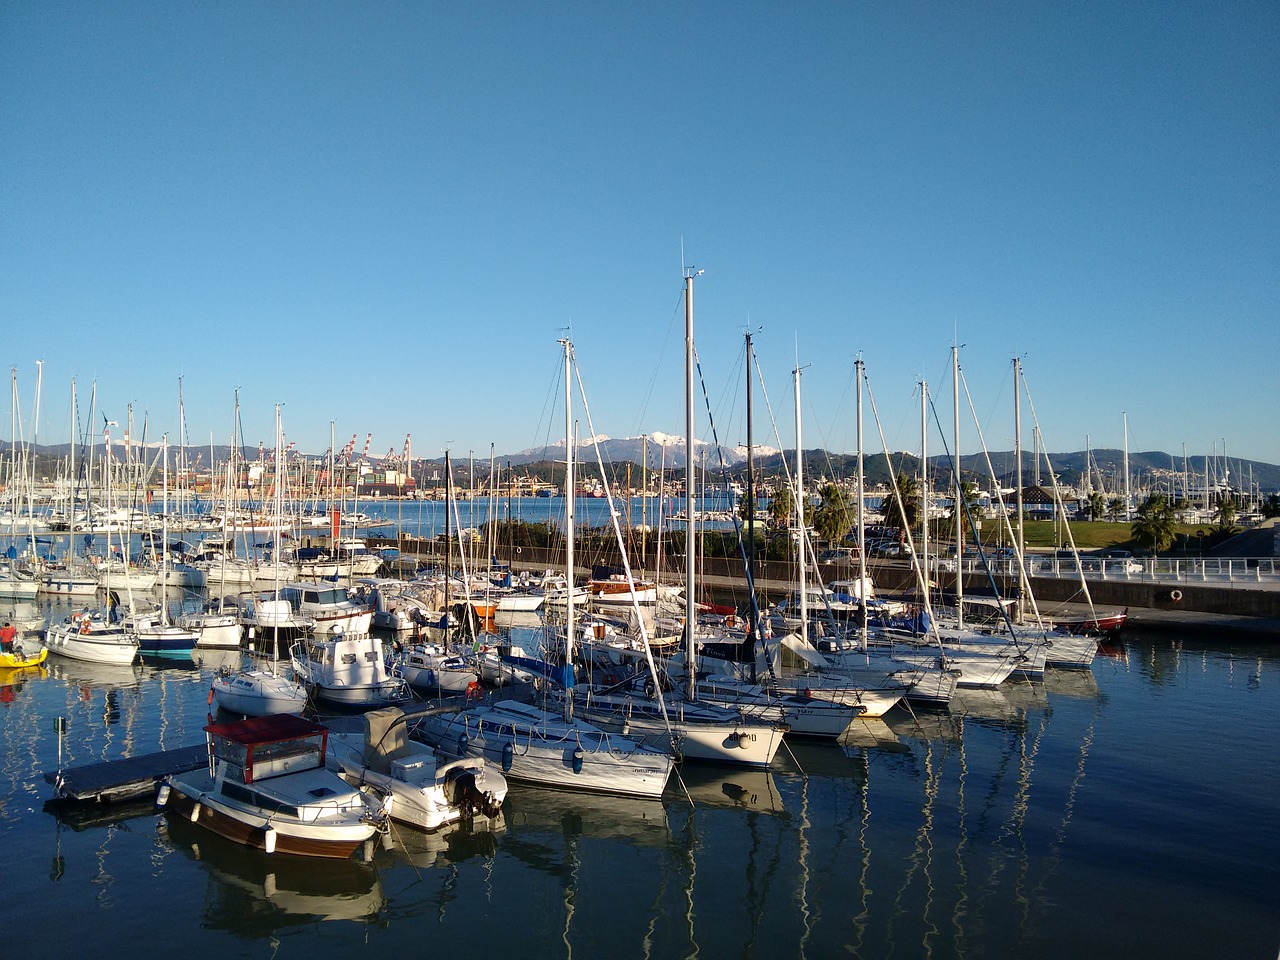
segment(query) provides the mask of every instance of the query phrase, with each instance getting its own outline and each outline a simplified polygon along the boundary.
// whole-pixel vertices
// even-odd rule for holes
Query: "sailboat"
[[[249,716],[265,716],[275,714],[300,714],[307,705],[308,695],[306,687],[292,679],[281,675],[278,670],[278,637],[271,636],[269,656],[263,657],[263,665],[240,670],[219,670],[211,680],[210,700],[229,712]],[[281,443],[280,408],[276,404],[276,469],[275,508],[277,518],[282,514],[281,466],[282,460]],[[279,539],[279,524],[275,536]]]
[[[164,546],[161,552],[162,572],[160,578],[161,602],[158,610],[132,614],[125,619],[126,626],[134,632],[138,639],[140,652],[145,655],[166,655],[189,656],[200,637],[199,631],[170,622],[168,606],[168,583],[167,570],[169,562],[168,532],[168,441],[166,433],[162,438],[162,542]]]
[[[561,670],[544,663],[535,664],[548,675],[554,673],[569,692],[563,699],[559,715],[535,705],[514,700],[484,701],[457,712],[428,714],[417,723],[413,735],[433,745],[439,753],[455,758],[480,757],[500,767],[508,779],[552,787],[657,799],[661,796],[675,762],[668,753],[620,734],[609,733],[574,715],[572,652],[574,601],[572,589],[566,598],[567,658]],[[574,566],[574,522],[572,424],[570,385],[572,346],[568,340],[560,340],[564,353],[566,436],[566,566],[571,583]]]
[[[788,728],[779,713],[761,717],[701,700],[696,675],[696,647],[697,607],[695,583],[697,518],[695,509],[694,416],[693,288],[694,272],[686,271],[685,280],[686,508],[688,516],[686,545],[685,598],[686,679],[668,705],[663,701],[659,683],[638,675],[626,683],[565,693],[576,712],[605,729],[651,738],[654,743],[670,744],[683,758],[764,767],[772,761]],[[632,602],[637,621],[640,617],[638,599]],[[620,547],[622,543],[621,530],[616,530]]]

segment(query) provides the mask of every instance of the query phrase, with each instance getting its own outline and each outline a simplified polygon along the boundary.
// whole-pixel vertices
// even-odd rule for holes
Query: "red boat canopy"
[[[207,725],[204,729],[206,733],[246,746],[263,745],[302,737],[327,734],[327,728],[313,721],[293,715],[282,714]]]

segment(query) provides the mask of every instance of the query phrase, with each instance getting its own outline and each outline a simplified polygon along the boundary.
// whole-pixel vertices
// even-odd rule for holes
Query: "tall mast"
[[[1024,555],[1028,544],[1023,535],[1023,398],[1021,398],[1021,380],[1023,380],[1023,362],[1014,356],[1014,484],[1016,488],[1014,495],[1014,508],[1018,513],[1018,543],[1013,545],[1018,552],[1018,590],[1020,595],[1025,595],[1029,585],[1027,581],[1027,560]],[[1023,606],[1019,597],[1018,610],[1018,623],[1023,622]]]
[[[1129,456],[1127,422],[1127,411],[1123,411],[1122,415],[1123,423],[1123,440],[1124,466],[1123,470],[1124,490],[1124,520],[1129,520],[1131,516],[1130,507],[1130,494]]]
[[[72,449],[67,468],[70,485],[70,494],[68,498],[69,506],[69,514],[70,526],[66,529],[71,530],[76,529],[76,490],[79,484],[76,474],[76,379],[73,375],[72,382]]]
[[[566,575],[565,654],[566,676],[572,661],[575,624],[574,615],[575,559],[575,492],[571,378],[572,344],[567,338],[560,341],[564,352],[565,396],[564,400],[566,451],[565,498],[566,510]],[[572,690],[564,698],[565,719],[573,719],[573,701]]]
[[[926,421],[928,401],[928,391],[927,382],[922,379],[920,383],[921,393],[921,458],[920,467],[921,481],[920,485],[922,525],[921,548],[920,562],[924,571],[923,586],[926,608],[929,601],[929,584],[928,569],[929,547],[929,508],[930,504],[929,487],[929,475],[927,457],[927,426]]]
[[[1023,559],[1025,546],[1023,521],[1024,505],[1021,442],[1020,373],[1020,359],[1015,357],[1013,361],[1014,381],[1014,423],[1016,506],[1016,548],[1020,569],[1026,569]]]
[[[798,578],[801,630],[801,638],[803,642],[808,642],[808,623],[805,538],[806,534],[804,512],[803,457],[801,394],[801,368],[798,364],[793,371],[796,446],[795,497],[794,511],[796,519],[798,566]]]
[[[953,384],[953,428],[954,446],[953,450],[955,499],[954,503],[956,547],[956,577],[955,584],[957,617],[961,628],[964,622],[963,611],[964,505],[961,478],[959,384],[958,345],[952,345]]]
[[[749,599],[750,609],[749,631],[752,638],[759,638],[761,627],[757,594],[755,590],[755,540],[754,536],[755,514],[753,419],[752,369],[753,361],[752,336],[748,331],[745,336],[746,344],[746,443],[747,447],[746,498],[748,513],[746,518],[747,530],[747,560],[748,582],[751,588]],[[752,683],[756,681],[756,659],[753,653],[750,667]]]
[[[700,272],[690,269],[685,272],[685,385],[686,471],[685,480],[687,531],[686,539],[685,616],[687,678],[685,695],[692,700],[696,699],[696,652],[694,638],[696,619],[695,576],[695,547],[698,529],[695,506],[694,457],[695,433],[694,410],[694,373],[693,279]]]
[[[855,368],[857,381],[856,404],[856,412],[857,516],[857,535],[859,566],[859,624],[860,640],[863,650],[867,651],[868,613],[867,603],[870,598],[866,585],[865,494],[865,483],[863,433],[863,360],[859,357],[855,362]]]

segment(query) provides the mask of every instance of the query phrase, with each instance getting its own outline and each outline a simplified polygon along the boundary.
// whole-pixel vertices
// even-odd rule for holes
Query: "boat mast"
[[[694,637],[696,617],[695,582],[695,544],[697,540],[697,524],[694,497],[694,447],[695,443],[694,404],[694,373],[693,279],[703,271],[690,268],[685,271],[685,379],[686,475],[685,480],[687,531],[685,547],[686,563],[685,601],[686,663],[686,698],[696,701],[696,653]]]
[[[565,483],[566,525],[566,576],[567,580],[565,626],[565,663],[567,668],[572,664],[574,631],[575,545],[575,515],[574,462],[571,390],[571,365],[572,343],[567,339],[560,339],[564,354],[566,466]],[[573,698],[571,688],[564,698],[564,716],[567,721],[573,718]]]
[[[1024,499],[1021,442],[1021,416],[1020,393],[1021,386],[1020,359],[1015,357],[1013,361],[1014,381],[1014,432],[1016,503],[1017,522],[1016,527],[1016,548],[1020,571],[1025,571],[1024,555],[1025,551],[1024,526],[1023,522],[1024,510]]]
[[[1124,518],[1127,522],[1131,517],[1129,461],[1129,442],[1127,426],[1127,411],[1122,411],[1123,428],[1124,464]]]
[[[808,643],[808,616],[806,570],[806,565],[804,501],[801,391],[801,368],[798,364],[793,370],[796,444],[795,499],[794,509],[796,520],[796,547],[798,559],[798,577],[801,639],[803,643]]]
[[[446,552],[444,596],[446,640],[449,619],[451,615],[450,592],[451,570],[451,555],[452,551],[451,540],[452,533],[451,526],[451,508],[453,500],[450,451],[446,448],[445,455],[445,485],[446,489],[445,526],[445,546]]]
[[[864,653],[868,648],[868,609],[869,591],[867,587],[865,525],[865,483],[863,429],[863,361],[860,356],[855,362],[855,368],[857,381],[856,402],[856,422],[857,508],[857,527],[859,570],[859,624],[860,642]]]
[[[963,490],[961,478],[960,429],[958,345],[953,344],[952,351],[953,395],[953,427],[954,447],[953,451],[955,496],[954,505],[955,534],[956,538],[956,574],[955,585],[957,618],[960,627],[964,627],[963,602],[964,513]]]
[[[747,527],[747,560],[748,582],[751,587],[749,599],[750,609],[749,636],[759,642],[761,627],[758,599],[755,587],[755,544],[754,531],[755,523],[754,454],[752,421],[753,413],[752,371],[753,361],[752,336],[748,331],[745,336],[746,344],[746,443],[747,447],[746,500],[748,513],[745,519]],[[756,669],[755,644],[753,642],[750,669],[750,679],[753,684],[757,682]]]
[[[927,423],[928,391],[927,382],[922,379],[920,383],[921,397],[921,425],[920,496],[922,523],[920,562],[923,573],[921,578],[926,608],[929,603],[929,594],[930,582],[928,574],[929,542],[929,509],[930,505],[929,486],[929,475],[927,459]]]

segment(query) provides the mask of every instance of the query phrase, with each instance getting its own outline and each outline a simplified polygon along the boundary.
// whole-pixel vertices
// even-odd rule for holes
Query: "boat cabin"
[[[239,768],[240,776],[234,777],[247,785],[259,780],[316,768],[324,769],[328,730],[324,726],[294,715],[271,715],[223,723],[214,723],[205,727],[209,748],[210,775],[214,776],[216,761],[222,761],[225,767]]]

